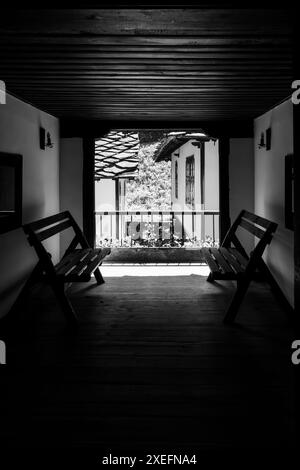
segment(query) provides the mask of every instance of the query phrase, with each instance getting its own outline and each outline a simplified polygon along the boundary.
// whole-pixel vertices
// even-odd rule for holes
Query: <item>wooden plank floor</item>
[[[69,295],[80,319],[80,328],[77,336],[67,335],[64,329],[64,320],[51,294],[30,302],[28,315],[35,320],[15,334],[8,345],[8,358],[15,367],[8,367],[2,378],[2,411],[1,442],[7,446],[42,447],[59,447],[150,450],[185,449],[190,451],[239,447],[287,448],[294,445],[293,398],[293,375],[290,357],[290,344],[294,338],[285,314],[276,302],[267,286],[262,283],[253,283],[240,312],[236,326],[223,326],[222,320],[226,306],[233,292],[234,284],[230,282],[207,283],[202,275],[146,277],[130,276],[109,279],[102,287],[91,283],[70,288]]]

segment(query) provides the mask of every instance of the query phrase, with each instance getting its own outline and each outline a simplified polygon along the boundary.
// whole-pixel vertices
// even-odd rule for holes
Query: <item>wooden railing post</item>
[[[182,232],[182,247],[184,244],[185,231],[184,228],[184,212],[182,212],[181,215],[181,220],[182,228],[181,226]]]
[[[170,238],[172,245],[174,242],[174,212],[169,213],[171,214],[171,219],[170,234]]]

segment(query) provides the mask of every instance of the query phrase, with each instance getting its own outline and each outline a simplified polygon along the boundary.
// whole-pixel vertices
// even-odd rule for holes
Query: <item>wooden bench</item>
[[[72,306],[65,294],[65,283],[86,282],[90,280],[93,273],[98,285],[104,283],[99,267],[102,263],[104,257],[110,253],[110,248],[98,249],[92,249],[89,245],[81,230],[70,213],[66,211],[61,213],[27,224],[22,227],[28,238],[30,245],[34,247],[39,260],[30,277],[27,283],[27,287],[34,282],[44,279],[50,284],[61,306],[66,318],[70,325],[76,326],[77,322],[77,318]],[[54,265],[51,259],[51,255],[47,251],[42,242],[47,239],[59,233],[71,227],[74,232],[74,236],[61,260],[58,264]],[[81,248],[77,248],[79,244]]]
[[[201,248],[202,254],[211,271],[206,281],[212,282],[215,280],[237,280],[237,288],[224,319],[224,323],[231,323],[234,321],[241,303],[246,293],[250,283],[257,271],[262,271],[265,275],[268,270],[262,258],[266,246],[271,242],[273,235],[277,227],[277,224],[247,211],[243,209],[226,235],[220,248]],[[240,227],[249,232],[259,240],[249,257],[237,236],[235,231]]]

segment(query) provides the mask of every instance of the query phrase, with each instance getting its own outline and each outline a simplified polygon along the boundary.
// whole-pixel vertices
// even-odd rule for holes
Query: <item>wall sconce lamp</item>
[[[266,147],[265,142],[264,136],[264,132],[261,133],[260,141],[258,145],[258,147],[259,149],[264,148]]]
[[[53,141],[52,143],[50,132],[47,132],[47,135],[44,128],[40,127],[39,133],[40,141],[40,149],[44,150],[47,148],[45,147],[52,148],[54,147]]]
[[[265,130],[267,131],[261,133],[260,141],[258,145],[258,148],[265,148],[267,151],[271,149],[271,127]],[[266,140],[265,138],[266,135]]]
[[[54,145],[51,139],[51,136],[49,132],[47,132],[46,147],[53,148]]]

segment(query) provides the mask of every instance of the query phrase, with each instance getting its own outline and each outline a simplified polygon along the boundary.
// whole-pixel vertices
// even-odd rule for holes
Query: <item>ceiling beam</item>
[[[187,120],[177,121],[131,121],[129,122],[116,120],[112,121],[86,120],[61,120],[61,135],[63,138],[72,137],[90,137],[99,138],[112,130],[127,130],[131,131],[138,130],[161,130],[170,131],[178,129],[188,131],[198,131],[202,129],[209,135],[213,137],[219,137],[223,136],[232,137],[253,137],[253,120],[237,121],[212,121],[192,122]]]

